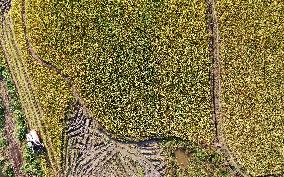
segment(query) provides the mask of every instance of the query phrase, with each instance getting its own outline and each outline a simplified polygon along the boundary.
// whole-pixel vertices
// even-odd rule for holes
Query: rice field
[[[284,132],[284,111],[283,107],[284,85],[284,62],[283,58],[284,54],[284,27],[283,23],[284,19],[283,13],[284,5],[283,1],[247,1],[236,0],[232,1],[219,1],[217,7],[221,39],[220,56],[222,63],[222,95],[221,95],[223,127],[224,137],[230,149],[238,160],[253,176],[269,174],[281,174],[284,170],[284,146],[283,142]]]
[[[73,81],[76,89],[92,113],[100,122],[105,129],[119,137],[129,137],[133,139],[144,139],[148,137],[176,136],[196,141],[210,143],[213,137],[213,126],[211,116],[210,82],[209,77],[211,63],[208,50],[209,35],[206,28],[206,5],[204,1],[196,0],[191,2],[182,0],[168,1],[86,1],[82,2],[60,1],[33,1],[27,0],[27,31],[30,36],[32,45],[39,56],[59,69]]]
[[[2,18],[1,33],[1,43],[5,60],[17,89],[29,127],[40,131],[48,152],[39,161],[44,176],[84,176],[88,175],[101,176],[108,175],[151,176],[263,176],[267,175],[284,176],[284,111],[283,107],[284,85],[284,24],[284,2],[263,0],[254,1],[236,0],[191,0],[139,0],[135,1],[117,0],[110,1],[92,0],[71,1],[67,0],[13,0],[11,8],[6,10]],[[218,84],[221,83],[221,92],[219,96]]]

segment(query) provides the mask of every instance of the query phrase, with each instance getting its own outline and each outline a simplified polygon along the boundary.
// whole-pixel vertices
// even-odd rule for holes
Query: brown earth
[[[3,81],[0,81],[0,88],[1,96],[3,101],[5,117],[5,137],[8,143],[7,153],[7,157],[12,161],[14,171],[16,176],[19,177],[24,176],[24,175],[20,169],[23,163],[22,149],[21,144],[20,144],[15,136],[15,132],[16,128],[15,122],[13,119],[12,113],[10,112],[9,107],[9,98],[5,84]]]
[[[184,151],[186,150],[181,149],[177,149],[176,151],[175,149],[174,155],[175,153],[175,157],[177,161],[177,162],[181,168],[185,169],[189,164],[189,155]]]

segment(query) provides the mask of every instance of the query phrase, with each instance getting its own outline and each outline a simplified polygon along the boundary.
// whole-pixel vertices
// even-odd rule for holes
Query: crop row
[[[221,44],[220,55],[222,63],[222,95],[223,129],[225,138],[229,148],[243,166],[254,176],[269,174],[280,174],[284,172],[284,146],[283,142],[284,132],[284,127],[283,123],[284,119],[283,101],[284,91],[284,59],[283,61],[284,47],[284,27],[283,23],[284,19],[284,1],[256,1],[234,0],[220,0],[217,5],[218,20],[221,37]]]
[[[211,106],[209,75],[211,65],[208,50],[209,37],[206,28],[206,5],[204,1],[197,0],[191,1],[180,0],[168,1],[98,1],[92,2],[48,1],[33,1],[27,0],[27,6],[28,32],[36,52],[45,60],[50,62],[60,69],[74,81],[74,85],[92,113],[108,131],[117,135],[131,137],[138,139],[154,136],[176,136],[197,141],[211,142],[213,135],[211,117]]]

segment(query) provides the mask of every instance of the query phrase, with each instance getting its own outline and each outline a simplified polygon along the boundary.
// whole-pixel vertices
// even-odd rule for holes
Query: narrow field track
[[[26,176],[22,173],[21,168],[23,161],[22,148],[20,143],[15,136],[16,126],[15,120],[13,120],[13,116],[9,108],[10,101],[9,96],[7,92],[7,88],[4,82],[0,80],[0,91],[3,102],[5,115],[5,136],[8,142],[7,153],[7,157],[11,160],[15,174],[16,176],[21,177]]]
[[[231,172],[232,175],[237,176],[250,176],[245,170],[238,162],[237,160],[226,145],[226,141],[224,138],[222,131],[223,126],[222,125],[221,97],[220,99],[221,93],[221,62],[219,56],[220,40],[220,36],[219,32],[218,27],[217,13],[215,7],[216,0],[206,0],[208,8],[208,30],[210,34],[210,39],[209,48],[211,56],[212,56],[213,66],[211,70],[211,90],[213,105],[213,119],[215,127],[215,132],[216,136],[215,139],[215,143],[225,155],[229,162],[234,168]]]

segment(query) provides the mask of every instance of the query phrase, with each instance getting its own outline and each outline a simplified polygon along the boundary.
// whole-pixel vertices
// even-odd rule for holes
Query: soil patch
[[[181,149],[177,149],[177,151],[176,149],[174,153],[177,161],[177,162],[181,168],[185,169],[189,164],[189,158],[190,158],[188,154],[187,154],[185,150]]]

